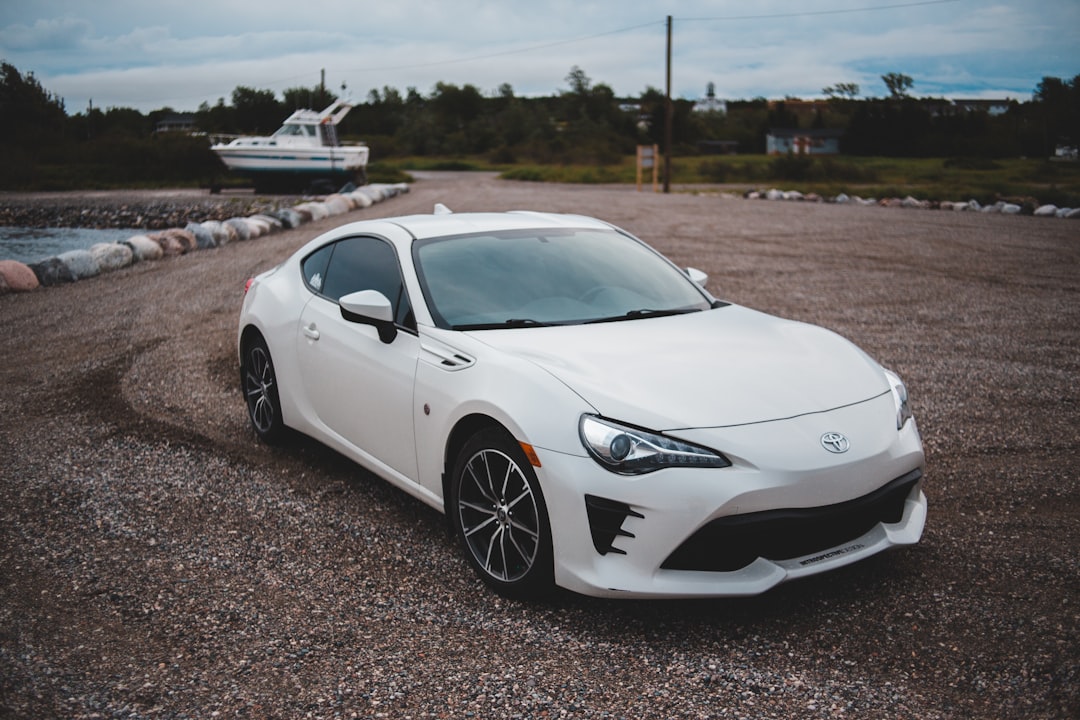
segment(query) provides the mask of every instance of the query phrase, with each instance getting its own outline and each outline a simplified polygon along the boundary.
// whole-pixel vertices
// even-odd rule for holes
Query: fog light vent
[[[611,553],[626,555],[625,551],[615,547],[613,543],[617,537],[623,537],[634,538],[633,534],[623,529],[622,524],[628,516],[643,518],[645,516],[633,510],[625,503],[601,497],[585,494],[585,501],[592,539],[595,548],[599,554],[604,555]]]

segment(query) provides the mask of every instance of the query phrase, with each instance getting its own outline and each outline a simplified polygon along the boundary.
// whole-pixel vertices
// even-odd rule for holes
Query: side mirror
[[[378,331],[381,342],[389,344],[396,338],[397,330],[394,322],[393,309],[389,299],[380,292],[373,290],[365,290],[344,295],[338,300],[342,316],[346,321],[374,326]]]
[[[695,268],[687,268],[686,273],[691,281],[703,288],[704,288],[708,281],[708,275],[702,271]]]

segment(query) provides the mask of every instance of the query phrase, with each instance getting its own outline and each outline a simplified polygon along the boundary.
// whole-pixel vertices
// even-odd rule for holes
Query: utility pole
[[[671,159],[673,108],[671,97],[672,34],[672,16],[668,15],[667,20],[666,83],[665,110],[665,135],[664,158],[664,193],[670,193]]]

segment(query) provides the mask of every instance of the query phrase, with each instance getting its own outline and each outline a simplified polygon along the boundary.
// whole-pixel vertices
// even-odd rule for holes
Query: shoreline
[[[163,190],[109,190],[20,193],[0,193],[0,226],[38,228],[84,228],[88,229],[139,228],[146,230],[161,230],[183,226],[189,222],[220,221],[240,215],[262,214],[293,206],[306,200],[314,200],[314,196],[292,195],[267,196],[254,194],[250,191],[212,194],[202,189],[167,189]]]

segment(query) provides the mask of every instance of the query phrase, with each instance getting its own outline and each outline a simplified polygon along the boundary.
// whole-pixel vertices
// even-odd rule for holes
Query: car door
[[[400,266],[393,245],[378,237],[362,236],[347,238],[317,251],[303,262],[304,279],[313,293],[302,312],[297,330],[298,361],[305,392],[316,415],[325,427],[364,459],[370,458],[415,482],[417,474],[413,418],[413,390],[419,351],[419,342],[410,303],[402,281]],[[397,334],[391,343],[381,341],[376,327],[343,319],[338,298],[362,290],[376,290],[387,296],[394,308]]]

